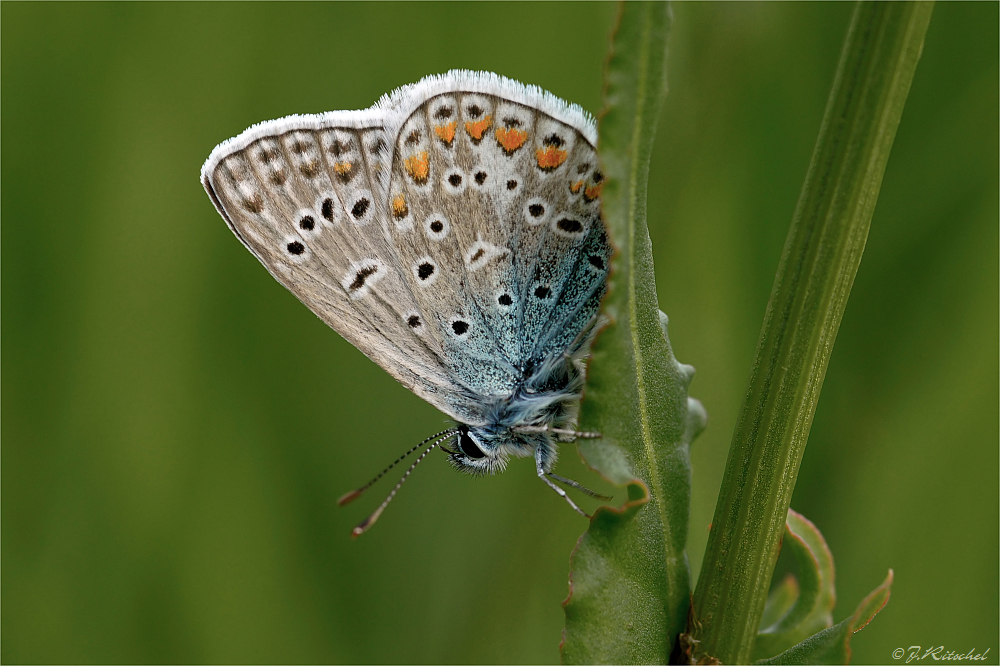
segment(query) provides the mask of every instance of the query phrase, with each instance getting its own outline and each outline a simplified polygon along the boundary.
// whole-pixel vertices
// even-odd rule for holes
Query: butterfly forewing
[[[222,157],[209,175],[211,189],[237,234],[273,275],[322,319],[411,390],[454,416],[476,422],[480,412],[466,390],[449,379],[434,342],[410,335],[401,303],[413,303],[384,230],[384,193],[378,196],[360,148],[362,136],[350,128],[316,131],[295,130],[267,136]]]

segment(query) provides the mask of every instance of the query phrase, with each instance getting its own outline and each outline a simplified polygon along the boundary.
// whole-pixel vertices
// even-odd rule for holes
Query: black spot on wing
[[[354,205],[352,209],[352,214],[355,219],[359,219],[363,217],[367,211],[370,205],[370,201],[366,198],[360,198]]]
[[[372,265],[374,266],[369,266],[359,269],[355,276],[354,281],[349,285],[349,289],[352,293],[363,287],[368,277],[378,272],[378,266]]]

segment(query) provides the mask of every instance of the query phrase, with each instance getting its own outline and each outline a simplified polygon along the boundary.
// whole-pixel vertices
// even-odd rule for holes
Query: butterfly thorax
[[[584,376],[582,361],[562,355],[553,355],[539,363],[529,366],[525,379],[511,395],[491,399],[486,425],[459,424],[449,456],[450,463],[461,471],[475,475],[493,474],[503,471],[510,457],[535,456],[544,472],[550,471],[556,462],[558,450],[549,429],[571,429],[576,421]]]

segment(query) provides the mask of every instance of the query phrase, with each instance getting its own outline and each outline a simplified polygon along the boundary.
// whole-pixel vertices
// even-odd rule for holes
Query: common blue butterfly
[[[320,318],[409,389],[455,420],[456,426],[432,436],[410,451],[424,449],[380,507],[353,530],[356,537],[374,522],[416,465],[435,447],[444,449],[457,470],[477,475],[502,472],[510,456],[534,457],[538,476],[583,514],[555,480],[595,495],[577,483],[554,474],[558,438],[597,435],[575,432],[586,354],[597,326],[600,301],[605,293],[611,250],[600,207],[601,173],[597,165],[595,120],[585,111],[542,90],[491,73],[454,71],[394,90],[368,109],[291,116],[258,124],[216,147],[202,168],[201,179],[210,199],[235,235],[276,278]],[[340,500],[343,505],[357,497],[386,472]]]

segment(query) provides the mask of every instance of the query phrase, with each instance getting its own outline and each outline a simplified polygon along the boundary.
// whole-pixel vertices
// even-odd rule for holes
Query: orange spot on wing
[[[421,183],[425,182],[429,175],[429,161],[427,152],[421,152],[405,159],[404,164],[405,169],[414,181]]]
[[[485,131],[491,126],[491,116],[487,116],[477,121],[467,121],[465,124],[465,128],[470,137],[476,141],[481,140]]]
[[[457,121],[453,121],[444,125],[434,127],[434,130],[437,135],[446,145],[450,145],[454,139],[457,125]]]
[[[603,184],[602,182],[601,184],[597,184],[587,187],[584,192],[584,198],[589,202],[597,199],[600,195]]]
[[[522,146],[525,142],[527,138],[527,132],[513,128],[498,127],[494,133],[499,144],[507,154],[511,154]]]
[[[570,189],[571,193],[575,194],[579,193],[582,188],[584,183],[583,180],[581,180],[574,183],[570,184]]]
[[[566,159],[568,154],[566,150],[560,149],[553,145],[549,145],[536,150],[536,156],[538,167],[545,171],[550,171],[560,166]]]
[[[339,176],[345,176],[351,171],[353,167],[352,163],[344,161],[346,162],[336,162],[333,167],[335,173]]]
[[[400,219],[404,217],[408,214],[408,207],[403,194],[397,194],[392,201],[392,211],[395,218]]]

